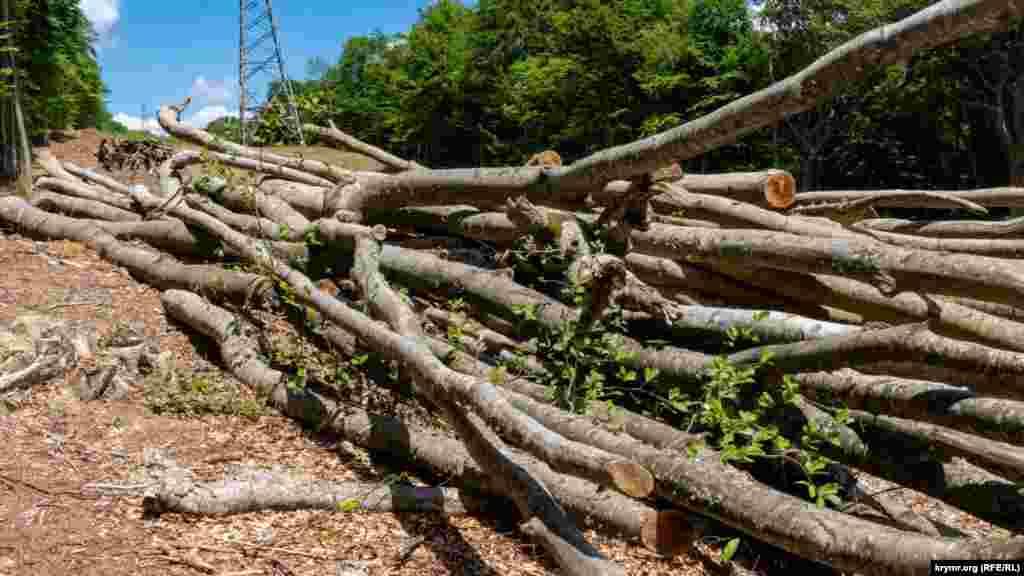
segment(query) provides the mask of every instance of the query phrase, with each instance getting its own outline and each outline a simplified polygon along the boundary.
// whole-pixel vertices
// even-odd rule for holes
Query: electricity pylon
[[[273,75],[272,67],[276,67],[276,78],[285,92],[286,113],[281,116],[294,132],[301,144],[305,144],[292,89],[287,77],[279,41],[276,20],[273,15],[271,0],[240,0],[239,75],[239,116],[242,145],[248,145],[247,116],[251,113],[258,116],[269,103],[258,105],[259,100],[252,91],[250,81],[258,74],[269,71]]]

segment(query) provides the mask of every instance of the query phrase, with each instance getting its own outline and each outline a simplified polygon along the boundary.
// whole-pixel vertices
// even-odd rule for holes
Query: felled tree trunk
[[[158,485],[147,493],[143,500],[143,509],[150,514],[169,512],[203,515],[234,514],[265,510],[283,511],[313,509],[352,512],[358,511],[379,512],[431,512],[457,515],[464,514],[473,509],[474,504],[465,504],[456,489],[440,487],[422,487],[409,485],[353,482],[329,482],[295,478],[279,471],[250,469],[240,470],[221,480],[210,482],[197,482],[189,470],[178,467],[164,470]]]
[[[924,420],[959,430],[965,430],[977,435],[1024,446],[1024,402],[995,398],[980,398],[970,389],[930,381],[863,374],[847,368],[834,372],[818,372],[798,374],[796,380],[806,392],[840,400],[849,408],[881,413],[902,418]]]

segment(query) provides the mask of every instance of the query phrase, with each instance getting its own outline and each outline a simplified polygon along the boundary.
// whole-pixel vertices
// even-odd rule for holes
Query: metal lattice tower
[[[239,78],[239,116],[242,145],[248,145],[247,119],[248,113],[259,114],[269,102],[259,105],[259,100],[252,91],[251,80],[260,73],[267,72],[273,74],[272,68],[276,66],[276,78],[284,88],[287,111],[283,116],[295,133],[300,143],[305,144],[291,85],[287,77],[278,37],[277,24],[272,11],[271,0],[240,0]]]

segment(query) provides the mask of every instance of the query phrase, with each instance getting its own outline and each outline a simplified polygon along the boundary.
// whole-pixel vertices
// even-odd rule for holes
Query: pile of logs
[[[175,147],[160,143],[155,139],[123,139],[115,138],[111,140],[103,139],[96,152],[96,157],[100,165],[109,172],[122,171],[140,172],[139,171],[151,172],[175,153]]]
[[[626,320],[623,363],[639,371],[650,368],[698,392],[716,358],[690,344],[740,327],[759,342],[724,357],[734,367],[750,367],[770,353],[773,367],[756,377],[770,387],[793,378],[802,394],[797,404],[805,421],[843,429],[833,454],[838,470],[861,469],[917,490],[1016,533],[1024,509],[1024,268],[1020,221],[911,222],[876,218],[869,207],[895,205],[958,207],[976,213],[1022,202],[1024,190],[824,192],[795,194],[792,176],[780,170],[720,175],[681,174],[678,164],[827,98],[836,81],[973,33],[1002,30],[1022,9],[1016,1],[946,1],[838,47],[802,72],[665,133],[561,166],[559,160],[516,167],[433,170],[375,148],[333,127],[305,127],[388,165],[388,173],[350,171],[327,163],[242,147],[179,122],[180,107],[163,106],[158,119],[166,131],[209,151],[175,153],[160,164],[160,191],[133,186],[48,156],[33,198],[0,197],[0,219],[42,236],[79,240],[161,290],[166,313],[217,342],[225,366],[284,413],[371,449],[397,452],[487,494],[509,498],[522,517],[521,529],[539,542],[567,575],[623,574],[622,568],[591,546],[566,511],[591,515],[658,550],[674,552],[714,521],[811,561],[856,574],[926,574],[933,559],[1019,559],[1024,557],[1024,536],[992,540],[942,537],[934,521],[886,499],[863,496],[855,480],[844,485],[848,498],[880,508],[885,518],[815,504],[724,462],[698,431],[685,431],[650,417],[590,401],[590,417],[576,417],[547,403],[547,392],[532,379],[546,369],[538,357],[524,374],[497,375],[494,358],[525,347],[525,339],[569,324],[596,322],[615,306]],[[420,402],[444,418],[455,436],[352,408],[325,390],[289,386],[290,376],[262,363],[260,334],[242,311],[277,306],[284,296],[305,307],[326,347],[346,357],[368,350],[400,365]],[[560,254],[566,284],[587,288],[583,302],[566,302],[519,282],[519,269],[499,269],[500,253],[521,249],[525,237],[534,250]],[[147,508],[205,513],[252,509],[261,495],[247,491],[244,505],[224,502],[240,492],[178,483],[147,494]],[[264,175],[256,190],[239,190],[218,177],[189,175],[207,159]],[[450,495],[416,491],[401,500],[413,509],[445,509]],[[473,245],[493,257],[470,265],[431,247]],[[825,396],[845,403],[857,428],[842,426],[817,402]],[[437,335],[455,324],[478,340],[460,348]],[[472,321],[455,316],[440,303],[457,297],[471,303]],[[265,483],[268,502],[298,506],[273,480]],[[322,289],[325,269],[359,296]],[[221,266],[224,257],[242,258],[259,274]],[[974,464],[980,475],[965,474],[952,457]],[[588,240],[596,233],[610,249],[599,253]],[[301,501],[335,503],[329,492]],[[646,341],[653,334],[670,345]]]

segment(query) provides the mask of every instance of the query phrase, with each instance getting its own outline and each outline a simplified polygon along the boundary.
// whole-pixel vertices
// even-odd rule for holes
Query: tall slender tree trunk
[[[21,195],[27,196],[31,189],[32,175],[31,171],[32,159],[20,101],[20,93],[18,83],[16,64],[14,56],[13,28],[11,28],[7,46],[11,49],[7,53],[7,64],[14,73],[11,75],[12,81],[15,128],[20,148],[18,175],[18,190]],[[11,26],[11,16],[13,12],[9,0],[0,0],[0,19],[6,24],[5,28]]]

